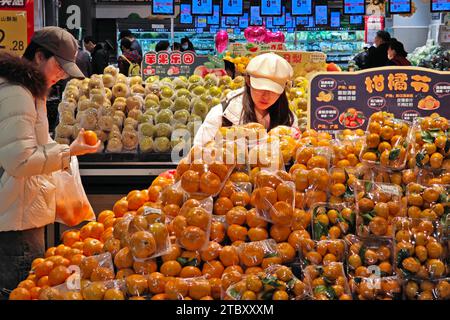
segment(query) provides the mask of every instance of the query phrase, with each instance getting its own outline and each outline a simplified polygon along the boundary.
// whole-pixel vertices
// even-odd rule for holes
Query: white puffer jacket
[[[52,173],[69,168],[70,158],[70,150],[68,145],[60,145],[53,141],[49,135],[45,95],[45,82],[43,76],[35,70],[30,70],[30,66],[20,59],[12,58],[6,59],[1,55],[0,60],[0,221],[0,231],[9,231],[26,230],[41,227],[54,222],[55,218],[55,186]]]
[[[238,125],[243,125],[242,113],[243,107],[243,96],[245,88],[242,88],[229,93],[226,98],[226,104],[229,103],[224,112],[222,104],[213,107],[209,112],[196,134],[194,141],[194,145],[204,145],[213,140],[222,125],[223,116],[230,121],[233,126]],[[295,114],[293,114],[294,118],[292,127],[298,128],[298,120]]]

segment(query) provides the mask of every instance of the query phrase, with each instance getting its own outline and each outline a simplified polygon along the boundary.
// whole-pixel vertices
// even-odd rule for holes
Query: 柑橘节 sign
[[[427,116],[435,112],[446,118],[450,118],[450,72],[441,72],[423,68],[413,67],[384,67],[364,71],[339,73],[341,72],[318,73],[311,80],[309,114],[309,128],[332,133],[345,129],[365,129],[370,115],[378,111],[386,111],[394,114],[398,118],[411,122],[417,117]]]

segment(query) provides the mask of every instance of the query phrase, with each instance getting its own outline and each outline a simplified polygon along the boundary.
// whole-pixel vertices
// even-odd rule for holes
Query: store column
[[[78,39],[81,40],[85,36],[94,34],[94,25],[93,20],[95,17],[95,1],[75,0],[62,0],[59,11],[59,26],[68,30]]]

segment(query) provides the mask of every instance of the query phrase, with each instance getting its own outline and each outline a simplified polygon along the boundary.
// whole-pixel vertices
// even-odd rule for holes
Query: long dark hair
[[[404,48],[404,45],[400,42],[395,39],[394,39],[389,43],[389,47],[396,52],[396,54],[405,58],[406,58],[408,54]]]
[[[270,116],[270,127],[267,129],[270,130],[281,125],[288,126],[292,126],[294,122],[294,116],[292,112],[289,107],[289,103],[285,91],[280,96],[278,100],[268,109]],[[257,122],[255,110],[255,105],[251,96],[251,90],[250,86],[247,81],[243,97],[243,108],[241,118],[241,120],[244,124],[253,122]]]

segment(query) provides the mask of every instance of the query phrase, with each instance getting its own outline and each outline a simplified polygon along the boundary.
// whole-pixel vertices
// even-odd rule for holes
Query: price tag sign
[[[316,5],[315,10],[315,24],[318,25],[327,25],[328,23],[328,6],[324,5]]]
[[[225,16],[229,15],[234,16],[241,16],[243,13],[243,0],[222,0],[222,14]]]
[[[341,15],[340,11],[331,11],[330,16],[330,26],[333,28],[339,28],[341,25]]]
[[[431,0],[431,12],[446,12],[450,11],[450,1],[446,0]]]
[[[246,28],[249,26],[249,20],[248,13],[244,13],[242,17],[239,18],[239,28],[245,29]]]
[[[350,24],[363,24],[363,16],[359,15],[354,15],[350,16]]]
[[[22,10],[18,11],[13,10],[9,11],[0,10],[0,50],[6,50],[21,56],[24,52],[27,46],[28,41],[27,24],[27,12]]]
[[[250,25],[255,26],[259,26],[263,25],[263,20],[261,16],[260,15],[260,7],[258,6],[251,6],[250,19]]]
[[[210,25],[220,25],[220,6],[218,5],[214,5],[214,13],[212,16],[208,16],[207,19],[207,24]]]
[[[411,0],[390,0],[389,3],[389,10],[391,14],[406,13],[411,13]]]
[[[292,0],[291,3],[291,9],[292,15],[296,16],[297,15],[311,15],[312,13],[312,0]]]
[[[365,14],[365,1],[363,0],[344,0],[344,14],[353,15],[361,15]]]
[[[152,5],[152,14],[155,15],[174,15],[175,6],[174,1],[175,0],[153,0]]]
[[[180,7],[180,24],[191,24],[193,23],[193,19],[191,13],[191,5],[187,4],[181,4]]]
[[[193,0],[192,3],[192,15],[204,15],[208,16],[213,14],[213,1],[211,0]]]
[[[281,16],[282,14],[282,5],[281,0],[263,0],[265,1],[261,1],[261,5],[260,10],[261,10],[260,15],[263,16]]]

